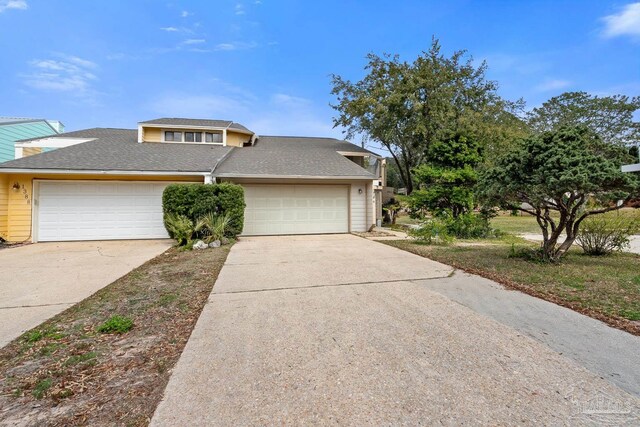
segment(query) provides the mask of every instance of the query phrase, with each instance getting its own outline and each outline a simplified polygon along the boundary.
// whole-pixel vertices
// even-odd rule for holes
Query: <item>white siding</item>
[[[367,187],[366,182],[354,184],[351,185],[351,232],[362,232],[367,231]],[[358,191],[362,190],[360,194]]]

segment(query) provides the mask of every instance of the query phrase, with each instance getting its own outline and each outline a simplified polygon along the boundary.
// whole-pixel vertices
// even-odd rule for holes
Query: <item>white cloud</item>
[[[193,14],[185,10],[184,9],[181,13],[181,17],[184,18],[188,17],[189,16]]]
[[[0,13],[4,12],[4,11],[12,9],[19,10],[24,10],[28,9],[28,5],[26,1],[27,0],[0,0]]]
[[[555,79],[548,79],[535,87],[535,90],[539,92],[547,92],[561,90],[567,88],[573,83],[567,80]]]
[[[238,15],[243,15],[246,13],[245,10],[244,5],[240,3],[237,3],[235,6],[235,14]]]
[[[640,37],[640,2],[636,2],[625,5],[618,13],[606,16],[602,18],[605,23],[604,36],[608,37],[625,36]]]
[[[92,71],[98,67],[95,63],[75,56],[63,55],[57,55],[62,59],[54,59],[34,60],[29,63],[31,69],[30,73],[22,75],[25,84],[33,88],[47,91],[66,92],[72,92],[79,95],[84,95],[90,90],[92,81],[97,80],[97,76]]]
[[[221,51],[230,51],[250,49],[257,47],[259,45],[255,42],[242,42],[234,41],[236,42],[221,43],[216,45],[214,50]]]
[[[181,42],[186,45],[202,44],[206,42],[206,40],[204,39],[188,39]]]
[[[178,32],[179,30],[179,29],[175,27],[170,26],[168,27],[161,27],[160,29],[167,32]]]

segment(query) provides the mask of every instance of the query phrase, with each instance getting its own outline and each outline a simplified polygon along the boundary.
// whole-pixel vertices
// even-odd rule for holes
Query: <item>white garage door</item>
[[[311,234],[330,233],[345,233],[349,231],[348,224],[348,211],[349,207],[348,198],[349,186],[318,185],[244,185],[246,206],[243,235]]]
[[[39,186],[39,197],[37,211],[37,240],[45,241],[168,238],[167,233],[163,225],[162,202],[162,192],[169,183],[148,182],[81,182],[77,181],[59,182],[40,181]]]

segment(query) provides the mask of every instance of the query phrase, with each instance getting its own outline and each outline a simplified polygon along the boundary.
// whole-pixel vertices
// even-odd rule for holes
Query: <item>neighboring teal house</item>
[[[64,126],[61,122],[42,119],[0,117],[0,163],[15,159],[15,142],[21,140],[58,134],[64,132]]]

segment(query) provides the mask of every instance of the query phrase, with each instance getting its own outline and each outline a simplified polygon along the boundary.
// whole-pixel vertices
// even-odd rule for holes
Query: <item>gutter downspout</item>
[[[235,147],[231,147],[228,152],[223,155],[214,165],[209,174],[205,175],[205,184],[212,184],[217,183],[217,180],[215,176],[214,177],[214,172],[219,165],[224,162],[225,159],[230,155],[232,151],[234,151]]]

